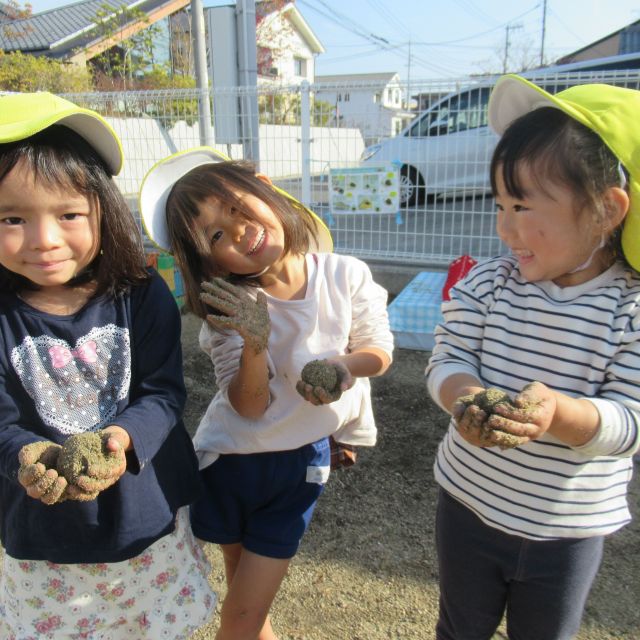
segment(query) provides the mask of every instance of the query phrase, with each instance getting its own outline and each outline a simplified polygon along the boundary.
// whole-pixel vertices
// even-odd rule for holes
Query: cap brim
[[[28,138],[56,124],[64,126],[74,131],[85,140],[101,157],[112,175],[117,175],[122,168],[124,156],[120,141],[116,133],[109,123],[96,112],[79,107],[73,103],[47,92],[41,92],[30,94],[8,94],[0,97],[0,108],[4,114],[0,125],[0,143],[14,142]]]
[[[507,75],[498,79],[491,93],[488,108],[488,119],[489,125],[497,134],[502,135],[513,121],[529,112],[542,107],[556,107],[586,126],[593,128],[581,112],[573,107],[566,101],[556,99],[553,95],[519,76],[513,75]]]
[[[139,199],[139,209],[143,226],[147,235],[157,247],[166,252],[171,252],[171,244],[166,219],[166,205],[168,197],[175,183],[195,168],[208,164],[212,164],[229,159],[207,147],[199,147],[174,154],[161,160],[152,167],[144,178],[140,188]]]
[[[230,160],[226,156],[209,147],[199,147],[174,154],[156,163],[148,172],[142,182],[139,195],[139,209],[143,226],[150,240],[161,250],[167,252],[172,253],[169,233],[166,220],[166,203],[174,184],[192,170],[200,166]],[[316,221],[319,231],[319,237],[317,242],[313,239],[311,249],[322,252],[332,252],[333,244],[330,232],[322,220],[311,211],[307,209]],[[277,191],[294,201],[298,202],[295,198],[282,189],[275,187]]]

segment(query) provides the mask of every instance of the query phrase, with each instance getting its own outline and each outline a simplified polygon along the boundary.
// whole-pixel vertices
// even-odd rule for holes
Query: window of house
[[[344,96],[344,101],[347,102],[350,100],[350,95],[349,93],[345,93]]]
[[[380,92],[378,92],[374,94],[373,98],[373,102],[376,103],[380,103],[382,98],[382,93]]]
[[[306,77],[307,73],[307,60],[304,58],[294,57],[294,71],[295,75],[302,77]]]

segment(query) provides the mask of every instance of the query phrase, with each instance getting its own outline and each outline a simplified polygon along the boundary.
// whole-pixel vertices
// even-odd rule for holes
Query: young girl
[[[372,280],[368,266],[354,258],[316,251],[331,250],[330,235],[322,223],[298,202],[274,187],[268,178],[242,162],[225,161],[213,149],[199,148],[167,158],[151,170],[141,187],[140,208],[148,233],[160,246],[173,251],[183,272],[188,306],[204,320],[199,344],[213,359],[218,390],[194,437],[207,495],[193,506],[190,517],[197,537],[222,545],[228,588],[216,640],[274,640],[276,636],[266,616],[309,521],[316,502],[329,476],[329,436],[352,445],[373,445],[376,437],[368,377],[383,374],[391,362],[392,341],[386,309],[386,291]],[[330,384],[316,385],[301,381],[302,368],[312,360],[322,360],[321,367],[338,378]]]
[[[489,104],[489,123],[502,136],[492,158],[491,177],[497,208],[497,231],[511,254],[479,264],[454,288],[451,301],[443,304],[444,317],[427,370],[429,393],[454,418],[436,457],[435,475],[441,489],[437,515],[437,539],[441,592],[437,639],[490,639],[506,611],[508,636],[521,640],[556,640],[573,638],[578,631],[585,602],[601,561],[604,537],[630,522],[625,492],[632,472],[632,457],[640,442],[640,238],[637,232],[640,213],[639,92],[605,85],[575,86],[553,96],[517,76],[506,76],[497,83]],[[483,404],[485,391],[493,387],[508,393],[513,402]]]
[[[0,580],[0,637],[12,640],[43,638],[137,639],[186,638],[208,618],[215,599],[207,583],[207,567],[190,530],[186,506],[198,496],[200,485],[195,454],[181,418],[185,397],[181,367],[180,316],[170,292],[158,274],[146,271],[137,226],[111,177],[122,167],[122,151],[114,130],[98,115],[48,93],[0,96],[0,534],[5,552]],[[68,452],[66,445],[90,432],[101,434],[104,464],[89,464],[75,480],[58,472],[58,463]]]

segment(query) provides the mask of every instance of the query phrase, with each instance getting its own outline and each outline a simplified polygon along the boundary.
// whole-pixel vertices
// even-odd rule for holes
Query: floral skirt
[[[46,561],[23,561],[4,555],[4,566],[0,575],[0,639],[5,640],[186,640],[199,627],[205,624],[214,614],[216,598],[208,583],[209,565],[190,528],[187,509],[183,508],[178,513],[175,531],[157,541],[139,555],[124,562],[88,564],[57,564]]]

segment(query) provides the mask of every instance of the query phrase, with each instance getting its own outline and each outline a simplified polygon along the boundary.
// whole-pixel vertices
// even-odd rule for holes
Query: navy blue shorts
[[[469,509],[440,488],[436,520],[436,538],[439,564],[440,610],[436,633],[437,640],[487,640],[491,638],[506,611],[508,638],[515,640],[571,640],[578,632],[585,603],[602,558],[604,536],[576,539],[532,540],[508,534],[487,525]]]
[[[218,544],[242,544],[244,548],[262,556],[284,559],[293,557],[310,522],[316,502],[323,490],[329,475],[330,449],[328,437],[295,450],[249,454],[221,455],[214,463],[201,471],[205,487],[204,495],[191,507],[191,522],[194,533],[199,539]]]

